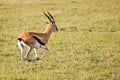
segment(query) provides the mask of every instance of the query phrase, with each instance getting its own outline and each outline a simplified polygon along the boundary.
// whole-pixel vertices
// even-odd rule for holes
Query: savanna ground
[[[0,80],[120,80],[120,0],[47,0],[0,0]],[[54,15],[59,31],[58,33],[53,33],[47,45],[50,51],[48,55],[44,57],[43,61],[38,61],[36,66],[26,60],[25,62],[29,68],[27,69],[24,68],[20,59],[20,51],[17,45],[17,38],[20,33],[24,31],[30,31],[43,32],[46,27],[45,21],[48,20],[43,14],[42,11],[48,11]],[[43,49],[39,49],[39,57],[44,51]],[[32,52],[30,57],[34,57],[34,53]]]

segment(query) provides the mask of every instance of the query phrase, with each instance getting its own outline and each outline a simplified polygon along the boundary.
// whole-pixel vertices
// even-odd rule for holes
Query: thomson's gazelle
[[[17,43],[20,49],[21,53],[21,59],[24,65],[26,65],[24,61],[24,47],[27,46],[28,48],[28,52],[27,50],[26,56],[29,61],[31,61],[36,64],[35,61],[36,60],[37,60],[41,59],[39,60],[43,59],[44,56],[48,53],[48,49],[46,45],[49,39],[52,32],[58,32],[58,29],[55,23],[55,21],[52,15],[48,12],[47,13],[43,12],[45,16],[49,19],[50,22],[46,22],[47,24],[47,26],[44,32],[39,33],[35,32],[23,32],[23,33],[19,35],[18,39],[18,43]],[[38,48],[43,48],[47,51],[44,53],[43,54],[39,59],[37,51]],[[30,53],[33,48],[35,53],[35,58],[33,59],[29,57]]]

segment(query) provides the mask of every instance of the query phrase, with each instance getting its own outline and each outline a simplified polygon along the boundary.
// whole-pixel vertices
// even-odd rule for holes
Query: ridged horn
[[[44,12],[43,12],[46,17],[51,21],[49,22],[53,22],[49,16]]]

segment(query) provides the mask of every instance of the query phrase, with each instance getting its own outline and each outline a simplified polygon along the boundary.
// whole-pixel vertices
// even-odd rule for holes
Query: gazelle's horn
[[[47,12],[52,19],[54,23],[55,22],[54,17],[48,12]]]
[[[53,22],[49,16],[44,12],[43,12],[46,17],[51,21],[49,22]]]

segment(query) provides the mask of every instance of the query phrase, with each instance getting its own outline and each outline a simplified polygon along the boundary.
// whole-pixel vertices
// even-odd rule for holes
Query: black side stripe
[[[31,36],[38,41],[41,45],[45,45],[45,43],[43,43],[40,39],[35,36]]]

